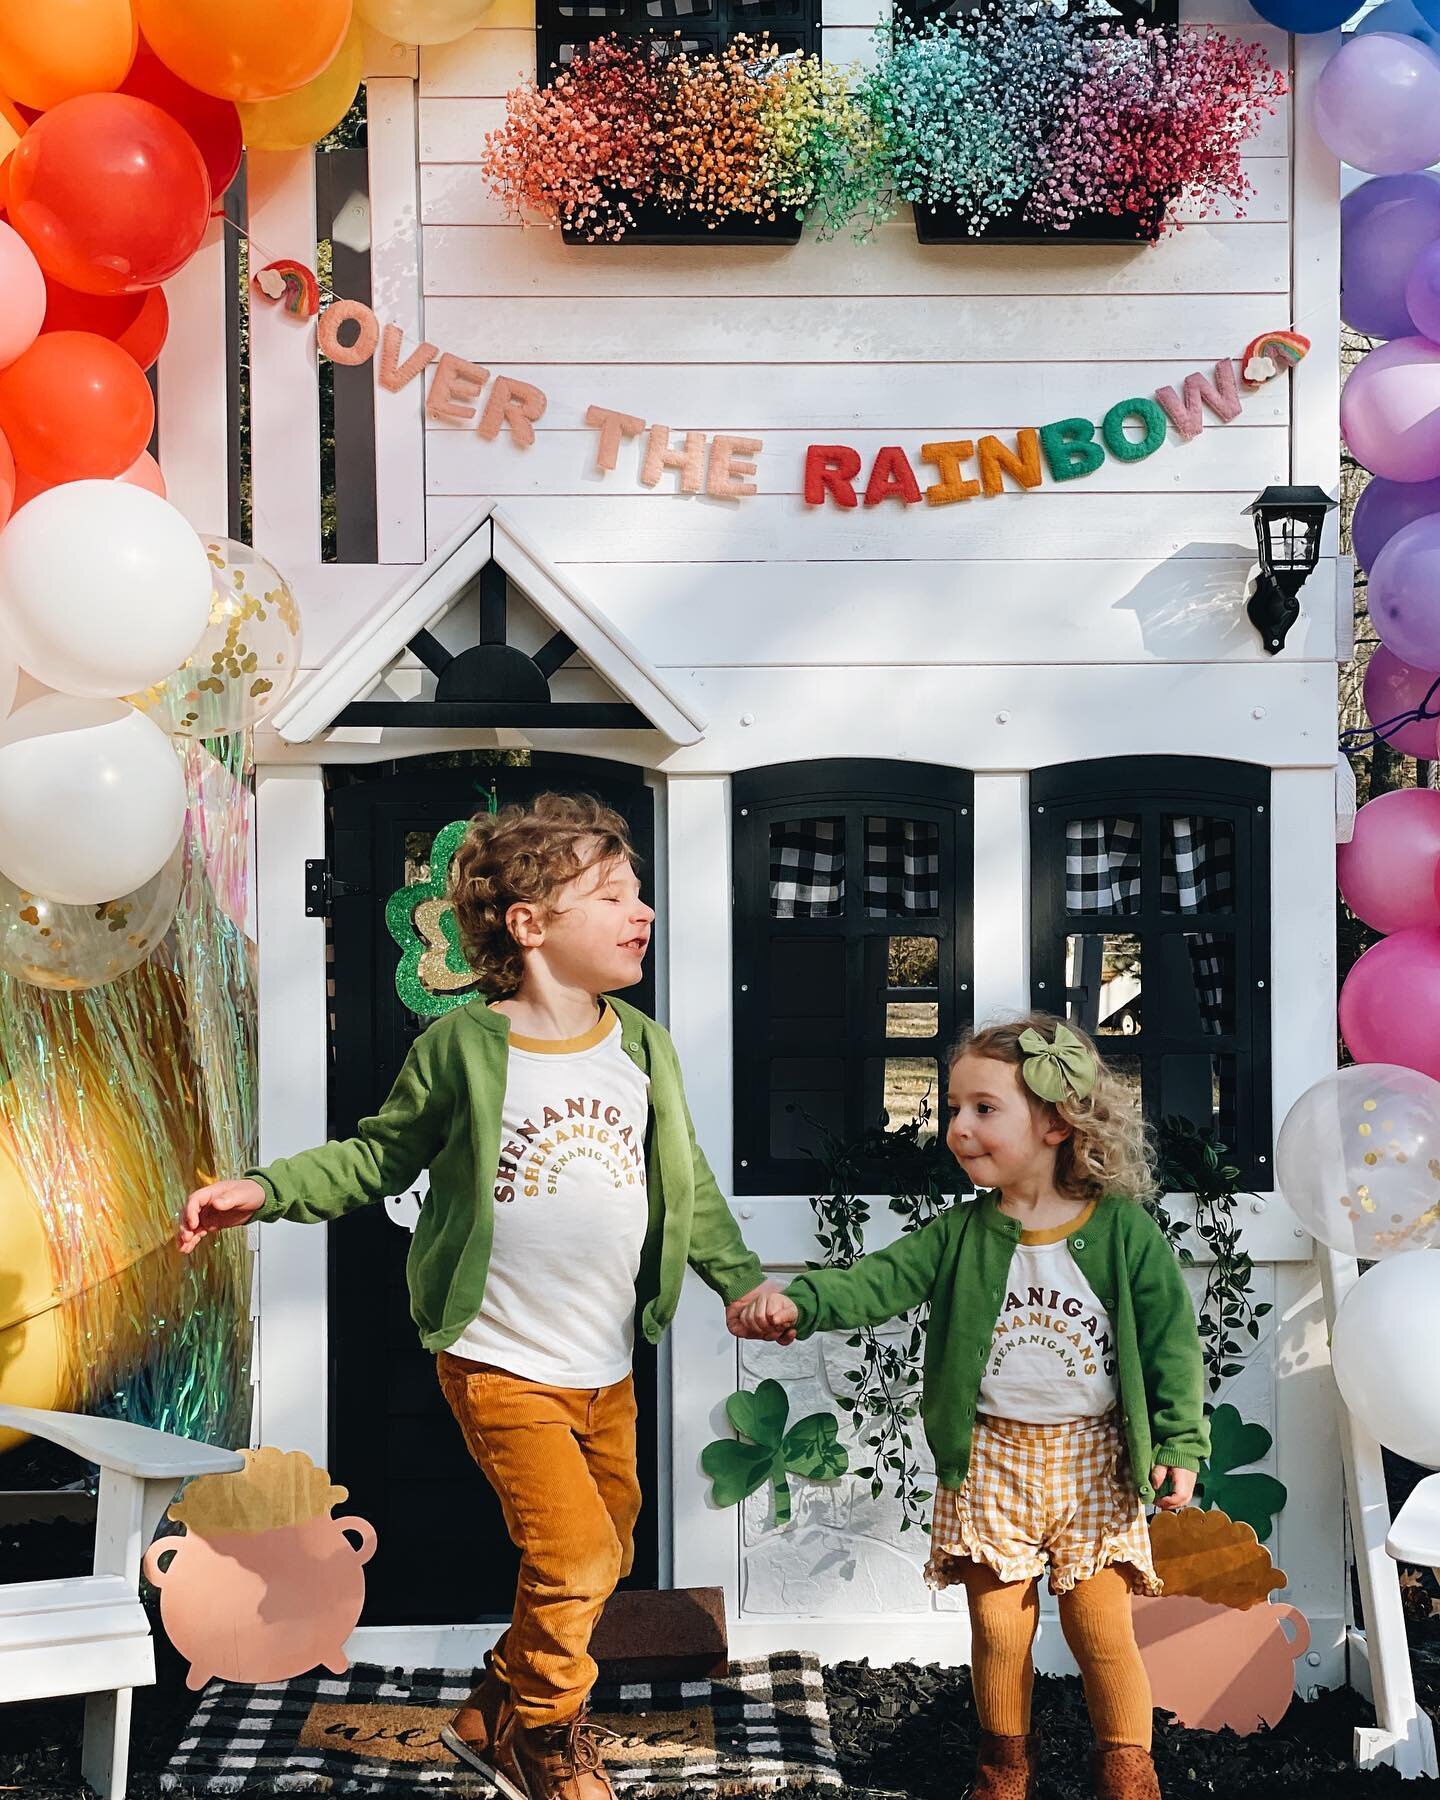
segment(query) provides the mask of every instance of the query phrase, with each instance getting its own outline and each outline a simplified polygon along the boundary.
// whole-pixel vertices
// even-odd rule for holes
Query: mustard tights
[[[1135,1640],[1131,1616],[1129,1582],[1118,1567],[1106,1567],[1059,1597],[1060,1627],[1081,1671],[1087,1705],[1098,1742],[1103,1746],[1132,1745],[1150,1749],[1153,1723],[1150,1686]],[[972,1681],[981,1728],[999,1735],[1021,1735],[1029,1732],[1033,1677],[1032,1646],[1040,1614],[1037,1582],[1003,1582],[987,1566],[970,1560],[963,1571],[972,1625]]]

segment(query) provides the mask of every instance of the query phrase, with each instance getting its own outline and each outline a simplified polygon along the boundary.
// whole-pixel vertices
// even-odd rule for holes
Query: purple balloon
[[[1419,710],[1440,679],[1440,673],[1415,667],[1403,662],[1382,644],[1375,648],[1365,669],[1363,696],[1367,715],[1373,726],[1380,727],[1404,714]],[[1402,725],[1386,733],[1385,741],[1401,754],[1428,761],[1437,759],[1437,734],[1440,730],[1440,718],[1431,717]],[[1440,711],[1440,689],[1430,706]]]
[[[1401,529],[1380,552],[1369,578],[1368,610],[1383,643],[1401,660],[1419,668],[1440,667],[1440,516],[1432,515],[1416,520]]]
[[[1440,480],[1425,482],[1395,482],[1376,477],[1367,484],[1356,506],[1351,525],[1352,545],[1358,564],[1369,573],[1385,543],[1407,524],[1420,517],[1440,511]]]
[[[1406,303],[1406,281],[1420,254],[1440,238],[1440,179],[1428,172],[1377,177],[1360,185],[1341,201],[1341,313],[1349,327],[1366,335],[1387,339],[1416,334],[1438,336],[1413,320]]]
[[[1363,806],[1356,817],[1352,841],[1337,848],[1337,877],[1341,895],[1357,918],[1385,933],[1423,926],[1440,926],[1440,904],[1436,895],[1436,874],[1440,864],[1440,793],[1422,789],[1400,789],[1380,795]]]
[[[1399,931],[1371,947],[1353,966],[1340,993],[1339,1016],[1342,1035],[1357,1063],[1381,1062],[1416,1069],[1440,1080],[1440,929],[1421,927]]]
[[[1440,243],[1433,243],[1420,252],[1413,265],[1404,290],[1404,304],[1417,333],[1434,341],[1440,339]]]
[[[1378,32],[1349,38],[1323,69],[1315,87],[1314,118],[1321,138],[1342,161],[1368,173],[1393,174],[1422,170],[1440,159],[1440,56],[1413,38]]]
[[[1422,336],[1398,338],[1367,353],[1347,379],[1340,398],[1340,423],[1345,440],[1357,460],[1374,474],[1403,484],[1440,479],[1440,346]]]

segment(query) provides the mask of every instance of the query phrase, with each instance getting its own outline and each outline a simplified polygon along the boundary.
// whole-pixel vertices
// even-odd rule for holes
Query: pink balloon
[[[1436,873],[1440,866],[1440,793],[1424,789],[1401,789],[1381,794],[1359,809],[1351,842],[1337,848],[1337,877],[1342,897],[1358,918],[1386,934],[1422,926],[1440,927],[1440,905],[1435,896]]]
[[[1399,482],[1428,481],[1440,475],[1440,345],[1415,336],[1395,339],[1367,353],[1345,382],[1340,401],[1341,432],[1356,458],[1372,473]]]
[[[146,489],[163,499],[167,498],[167,488],[159,465],[149,452],[143,452],[130,468],[114,479]]]
[[[1389,1063],[1415,1069],[1440,1080],[1440,929],[1423,927],[1400,931],[1372,946],[1353,966],[1342,988],[1339,1004],[1340,1032],[1356,1061]]]
[[[1440,673],[1417,668],[1403,661],[1382,644],[1375,648],[1365,670],[1363,693],[1366,712],[1372,724],[1378,727],[1404,713],[1417,711],[1440,678]],[[1438,756],[1436,734],[1440,719],[1440,689],[1431,704],[1437,716],[1406,724],[1387,734],[1385,741],[1401,754],[1432,761]]]
[[[7,522],[14,508],[16,493],[17,469],[7,440],[0,431],[0,529]]]
[[[46,295],[43,273],[28,246],[11,225],[0,223],[0,368],[7,366],[29,348],[38,334],[44,318]]]

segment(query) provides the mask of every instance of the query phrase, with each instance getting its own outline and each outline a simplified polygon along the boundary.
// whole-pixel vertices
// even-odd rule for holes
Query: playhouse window
[[[747,771],[734,781],[735,1191],[742,1193],[813,1192],[826,1139],[853,1149],[868,1132],[910,1126],[924,1141],[944,1131],[943,1053],[969,1019],[972,776],[962,770],[835,759]]]
[[[537,67],[542,85],[549,82],[558,68],[566,67],[596,39],[603,36],[650,37],[660,55],[683,49],[693,57],[718,51],[734,37],[742,34],[757,42],[767,37],[772,55],[803,51],[820,53],[821,0],[537,0]]]
[[[1076,763],[1037,771],[1031,781],[1033,1003],[1075,1021],[1096,1037],[1117,1073],[1136,1088],[1152,1124],[1177,1114],[1213,1131],[1229,1147],[1246,1183],[1268,1186],[1271,1152],[1269,1045],[1269,771],[1247,765],[1164,756]]]

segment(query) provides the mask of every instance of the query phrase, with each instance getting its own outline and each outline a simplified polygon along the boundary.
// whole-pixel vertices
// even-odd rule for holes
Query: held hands
[[[779,1283],[768,1279],[754,1289],[729,1304],[726,1309],[726,1321],[729,1331],[738,1338],[759,1339],[787,1345],[795,1340],[795,1326],[799,1316],[797,1307],[785,1295]]]
[[[1177,1511],[1188,1506],[1193,1496],[1197,1478],[1195,1471],[1164,1465],[1157,1465],[1150,1471],[1150,1482],[1157,1495],[1155,1504],[1158,1510]],[[1170,1491],[1161,1494],[1168,1478]]]
[[[217,1182],[197,1189],[189,1195],[178,1221],[176,1241],[180,1253],[189,1254],[208,1236],[227,1228],[246,1224],[265,1201],[265,1191],[259,1183],[244,1178]]]

